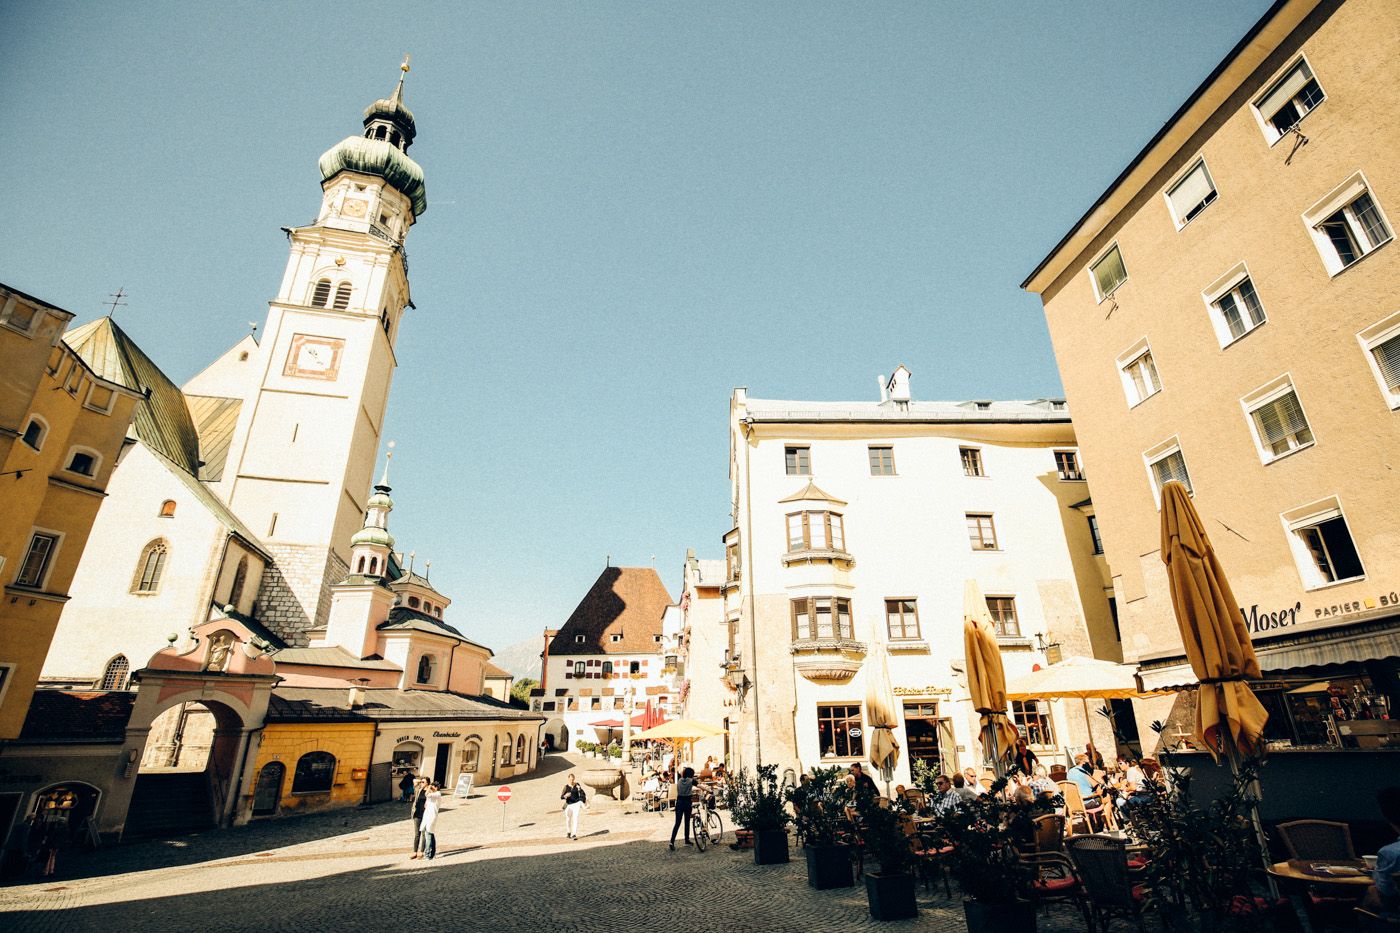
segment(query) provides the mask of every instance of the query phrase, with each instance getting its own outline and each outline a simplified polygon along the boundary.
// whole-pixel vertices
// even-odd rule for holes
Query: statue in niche
[[[225,631],[217,633],[210,638],[207,659],[203,669],[208,672],[223,672],[227,670],[235,640],[231,633]]]

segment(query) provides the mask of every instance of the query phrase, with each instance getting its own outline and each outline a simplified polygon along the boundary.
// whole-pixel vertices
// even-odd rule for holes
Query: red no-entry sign
[[[502,785],[498,790],[496,795],[499,801],[503,803],[507,802],[512,797],[512,792],[509,786]]]

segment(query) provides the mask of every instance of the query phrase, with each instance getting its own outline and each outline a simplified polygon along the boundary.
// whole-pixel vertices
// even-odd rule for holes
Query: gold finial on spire
[[[400,66],[401,74],[397,85],[391,98],[391,102],[396,105],[401,105],[404,79],[406,75],[410,70],[410,64],[411,54],[405,54],[404,59]]]
[[[411,54],[406,54],[400,68],[402,72],[406,73],[410,71],[410,64]]]
[[[391,440],[387,444],[387,450],[383,473],[377,485],[388,488],[389,483],[389,467],[393,454],[393,449],[396,445],[395,441]]]

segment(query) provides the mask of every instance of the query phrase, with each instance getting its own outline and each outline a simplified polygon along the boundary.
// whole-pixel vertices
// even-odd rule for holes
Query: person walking
[[[693,844],[690,837],[690,821],[692,813],[692,801],[695,783],[695,773],[693,768],[686,766],[676,784],[675,817],[669,845],[670,850],[674,852],[677,830],[684,826],[684,844],[688,846]]]
[[[422,857],[432,861],[436,854],[435,827],[439,814],[442,796],[440,786],[435,782],[431,782],[426,785],[423,796],[424,806],[420,827],[422,850]]]
[[[398,785],[400,792],[400,800],[403,802],[409,802],[412,798],[412,794],[414,787],[414,780],[411,771],[405,770]]]
[[[566,838],[577,840],[581,813],[586,807],[586,792],[577,782],[574,774],[570,773],[567,777],[567,781],[561,793],[560,798],[564,803],[563,809],[565,818]]]
[[[417,859],[422,858],[422,847],[423,839],[421,831],[421,824],[426,808],[427,779],[422,777],[416,777],[413,782],[414,792],[411,805],[413,828],[413,848],[411,859]]]

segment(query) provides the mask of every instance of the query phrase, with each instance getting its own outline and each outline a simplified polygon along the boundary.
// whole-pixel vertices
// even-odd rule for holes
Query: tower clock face
[[[346,198],[343,203],[342,208],[342,214],[348,217],[355,218],[363,218],[366,214],[368,203],[364,200],[352,198]]]
[[[330,381],[337,378],[345,344],[344,339],[300,334],[295,334],[292,339],[284,369],[284,375],[289,376]]]

